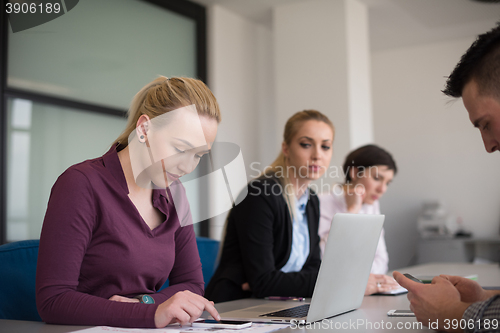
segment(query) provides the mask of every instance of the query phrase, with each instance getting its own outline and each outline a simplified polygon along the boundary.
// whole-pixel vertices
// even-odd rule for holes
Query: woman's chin
[[[323,173],[324,172],[317,172],[313,173],[310,173],[307,178],[310,181],[314,181],[322,177]]]
[[[168,187],[172,184],[172,181],[169,180],[162,177],[157,177],[159,178],[153,178],[151,181],[152,184],[155,189],[164,189]]]

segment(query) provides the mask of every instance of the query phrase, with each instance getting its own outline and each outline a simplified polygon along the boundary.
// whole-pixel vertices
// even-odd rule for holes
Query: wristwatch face
[[[147,295],[142,295],[141,298],[141,303],[148,304],[154,304],[154,300],[151,296]]]

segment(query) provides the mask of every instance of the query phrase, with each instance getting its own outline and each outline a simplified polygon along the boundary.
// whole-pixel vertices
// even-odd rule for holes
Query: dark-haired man
[[[426,285],[415,282],[405,277],[400,272],[394,272],[394,277],[398,283],[409,290],[410,309],[414,312],[418,320],[434,328],[449,331],[462,331],[462,327],[467,332],[500,332],[500,291],[485,290],[476,282],[462,277],[442,275],[434,278],[431,285]],[[447,86],[443,91],[446,95],[454,97],[461,97],[473,125],[479,129],[487,152],[491,153],[500,149],[500,24],[495,28],[484,34],[480,35],[463,56],[447,80]]]

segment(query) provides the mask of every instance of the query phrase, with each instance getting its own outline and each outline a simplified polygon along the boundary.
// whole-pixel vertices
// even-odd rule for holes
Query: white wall
[[[498,235],[500,220],[500,172],[500,154],[486,154],[478,129],[472,127],[461,100],[452,101],[441,93],[446,79],[462,55],[474,39],[468,38],[449,42],[382,51],[372,54],[375,141],[393,154],[399,167],[398,175],[381,201],[381,211],[386,214],[386,238],[390,259],[390,269],[410,265],[417,241],[416,220],[424,201],[438,199],[445,203],[451,213],[463,218],[465,226],[474,232],[474,236],[485,236]]]
[[[242,148],[249,178],[253,178],[258,174],[255,169],[261,170],[272,162],[280,150],[284,126],[287,119],[296,112],[305,109],[318,109],[330,117],[336,126],[333,165],[341,165],[343,158],[352,147],[351,127],[361,129],[356,142],[372,141],[371,121],[365,122],[349,115],[350,108],[357,108],[360,114],[371,116],[370,99],[353,98],[370,93],[367,12],[366,7],[355,0],[316,0],[311,2],[284,4],[273,9],[273,30],[242,17],[219,5],[211,5],[208,10],[209,84],[221,106],[223,120],[219,128],[217,140],[234,142]],[[222,214],[212,220],[210,236],[217,239],[221,236],[226,214]],[[363,37],[361,46],[347,39]],[[347,58],[349,52],[356,54],[349,62]]]
[[[366,144],[373,143],[373,117],[371,89],[371,57],[369,37],[368,18],[368,10],[367,6],[355,0],[348,0],[346,3],[347,30],[346,28],[347,40],[348,85],[349,103],[349,120],[350,150],[351,150]]]
[[[350,150],[349,122],[348,77],[345,6],[344,1],[317,0],[305,2],[290,2],[274,8],[273,15],[273,31],[275,38],[274,48],[275,52],[275,80],[277,127],[275,135],[282,140],[283,129],[286,122],[295,112],[307,109],[315,109],[327,115],[332,121],[336,127],[335,140],[333,146],[334,153],[331,165],[341,165],[343,156]]]
[[[496,171],[500,165],[500,155],[485,153],[479,133],[470,123],[461,101],[451,102],[440,92],[447,76],[472,41],[472,37],[466,39],[434,44],[379,51],[371,56],[374,141],[392,152],[399,166],[399,173],[381,201],[382,210],[387,216],[385,228],[391,269],[411,264],[417,240],[416,219],[424,201],[438,199],[444,202],[452,213],[463,218],[465,225],[477,236],[498,235],[500,218],[500,174]],[[275,22],[285,20],[286,11],[293,9],[296,5],[290,4],[275,11],[273,31],[216,5],[209,8],[209,83],[221,105],[223,118],[217,140],[235,142],[242,148],[249,175],[255,175],[249,164],[256,161],[266,165],[272,162],[279,149],[284,122],[291,114],[284,113],[307,108],[329,109],[321,101],[324,96],[342,99],[347,109],[347,85],[338,86],[327,80],[328,88],[315,78],[325,78],[321,64],[334,61],[334,52],[317,54],[317,63],[305,64],[291,63],[286,54],[293,52],[306,52],[307,48],[290,50],[278,40],[291,36],[293,31],[283,31]],[[344,142],[341,147],[349,146],[349,121],[345,113],[340,117],[336,110],[327,110],[338,130],[337,143]],[[302,80],[303,84],[316,85],[318,98],[305,100],[298,94],[287,93],[287,81]],[[210,236],[219,240],[226,213],[216,219]],[[306,34],[303,43],[311,36],[311,45],[334,39],[333,34],[317,35]],[[304,16],[316,13],[313,3],[330,6],[323,1],[309,1],[309,8],[304,8]],[[334,164],[341,164],[348,148],[334,151]],[[275,107],[274,95],[282,102]],[[329,52],[331,43],[322,46]],[[297,26],[298,37],[302,27]],[[275,75],[279,77],[279,82],[274,81]]]
[[[241,147],[247,170],[247,174],[255,177],[255,172],[250,169],[251,162],[258,162],[264,165],[270,164],[278,151],[279,145],[274,136],[275,126],[272,71],[272,36],[270,30],[263,26],[250,21],[218,5],[214,5],[208,8],[208,67],[209,85],[221,106],[222,120],[218,132],[217,141],[236,143]],[[212,220],[210,234],[211,238],[220,239],[225,218],[227,214],[222,214]],[[276,146],[276,150],[268,148]]]
[[[306,109],[316,109],[328,116],[335,126],[335,139],[333,145],[334,154],[327,175],[335,175],[349,151],[353,148],[373,141],[370,76],[370,59],[368,21],[368,11],[365,5],[356,0],[317,0],[313,1],[284,3],[273,8],[273,21],[276,105],[277,124],[283,126],[294,113]],[[331,190],[331,184],[335,181],[343,181],[343,177],[325,177],[316,183],[321,191]],[[278,126],[275,135],[281,139],[282,132]]]

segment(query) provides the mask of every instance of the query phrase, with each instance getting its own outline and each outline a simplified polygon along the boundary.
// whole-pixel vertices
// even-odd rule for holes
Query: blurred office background
[[[81,0],[74,8],[55,20],[24,31],[13,33],[7,22],[3,22],[1,145],[2,178],[1,229],[2,242],[38,238],[50,189],[57,176],[71,164],[102,155],[124,127],[124,115],[133,96],[142,86],[159,75],[199,77],[207,82],[222,106],[222,119],[217,140],[233,142],[241,147],[248,175],[253,176],[271,162],[279,152],[284,123],[296,111],[313,108],[327,114],[337,127],[332,166],[340,166],[349,150],[373,141],[390,151],[398,163],[399,173],[381,201],[381,211],[386,214],[385,230],[391,269],[416,263],[420,239],[416,224],[424,202],[438,201],[477,238],[498,238],[500,227],[500,155],[485,152],[479,132],[471,125],[461,101],[451,101],[441,93],[447,76],[477,35],[491,29],[500,17],[500,4],[463,0],[199,0],[194,3],[181,0]],[[196,226],[198,234],[220,239],[225,218],[224,214]],[[342,179],[326,178],[329,184]]]

